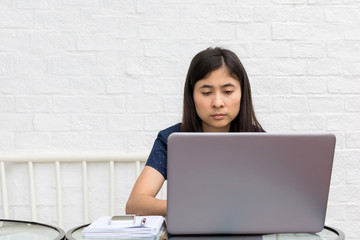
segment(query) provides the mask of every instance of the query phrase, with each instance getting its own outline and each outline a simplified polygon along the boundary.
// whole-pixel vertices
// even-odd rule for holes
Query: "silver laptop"
[[[254,234],[277,233],[311,233],[320,232],[324,226],[335,145],[335,136],[331,134],[281,134],[259,133],[174,133],[169,136],[168,144],[167,223],[167,231],[171,234]]]

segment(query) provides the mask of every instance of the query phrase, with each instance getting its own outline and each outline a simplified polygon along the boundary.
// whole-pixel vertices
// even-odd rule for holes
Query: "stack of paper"
[[[149,238],[153,239],[160,231],[163,225],[164,219],[162,216],[136,216],[135,223],[124,223],[113,225],[112,226],[110,222],[111,216],[105,216],[99,218],[83,230],[83,237],[110,237],[133,238]],[[141,223],[144,218],[146,218],[146,222],[142,225]]]

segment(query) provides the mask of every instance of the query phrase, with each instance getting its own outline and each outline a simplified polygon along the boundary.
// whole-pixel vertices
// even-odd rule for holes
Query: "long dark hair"
[[[239,80],[241,88],[241,94],[240,112],[231,123],[230,132],[262,132],[263,130],[255,115],[252,101],[250,83],[246,72],[241,62],[234,52],[217,47],[215,48],[209,48],[200,52],[193,58],[189,67],[184,88],[183,117],[181,127],[181,131],[186,132],[202,132],[202,122],[196,111],[193,96],[194,87],[196,82],[204,78],[207,74],[224,66],[226,67],[230,75],[236,79]]]

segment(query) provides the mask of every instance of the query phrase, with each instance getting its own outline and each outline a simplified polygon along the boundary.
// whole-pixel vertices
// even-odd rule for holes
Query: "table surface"
[[[0,219],[0,240],[19,240],[17,239],[25,240],[23,239],[30,240],[60,240],[65,238],[65,234],[63,230],[52,226],[34,222],[11,220]]]
[[[165,231],[161,232],[157,237],[151,239],[168,240],[190,240],[211,239],[215,240],[219,239],[238,240],[279,240],[277,239],[286,240],[345,240],[344,234],[340,230],[328,227],[325,227],[321,232],[314,234],[307,234],[303,233],[295,234],[273,234],[249,236],[242,235],[218,236],[175,236],[167,237]],[[66,234],[66,239],[71,240],[89,240],[89,238],[82,237],[82,230],[90,224],[86,224],[69,230]],[[109,240],[109,238],[91,238],[91,240]],[[135,239],[133,238],[116,238],[119,239]]]

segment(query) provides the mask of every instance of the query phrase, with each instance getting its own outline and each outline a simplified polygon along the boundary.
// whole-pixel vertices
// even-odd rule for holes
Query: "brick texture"
[[[337,146],[326,222],[345,231],[347,239],[357,239],[360,234],[360,112],[360,30],[360,3],[355,0],[254,0],[239,1],[233,0],[191,1],[125,0],[66,0],[62,1],[44,0],[0,0],[0,153],[33,151],[37,152],[98,151],[149,151],[158,131],[181,121],[183,84],[191,58],[198,52],[210,46],[219,46],[231,49],[237,53],[247,70],[252,86],[256,113],[267,132],[331,132],[337,135]],[[31,217],[24,210],[28,205],[28,195],[24,198],[18,198],[22,194],[27,193],[21,180],[24,176],[9,168],[7,173],[10,177],[11,196],[18,200],[9,203],[18,207],[12,211],[13,216],[25,219]],[[39,190],[43,196],[38,214],[39,222],[52,223],[56,218],[56,211],[49,204],[54,197],[52,190],[46,191],[46,187],[54,188],[53,180],[46,180],[46,169],[37,169],[37,173],[46,184]],[[70,199],[74,189],[70,181],[65,186],[64,197],[69,204],[66,215],[67,227],[81,222],[81,216],[72,215],[73,210],[80,207],[81,199]],[[121,177],[117,181],[126,183],[117,194],[121,197],[118,210],[124,212],[124,205],[134,180]],[[100,198],[101,193],[94,191],[91,195],[100,195],[91,204],[109,200]],[[104,215],[101,208],[90,216]],[[69,173],[68,178],[76,177]]]

